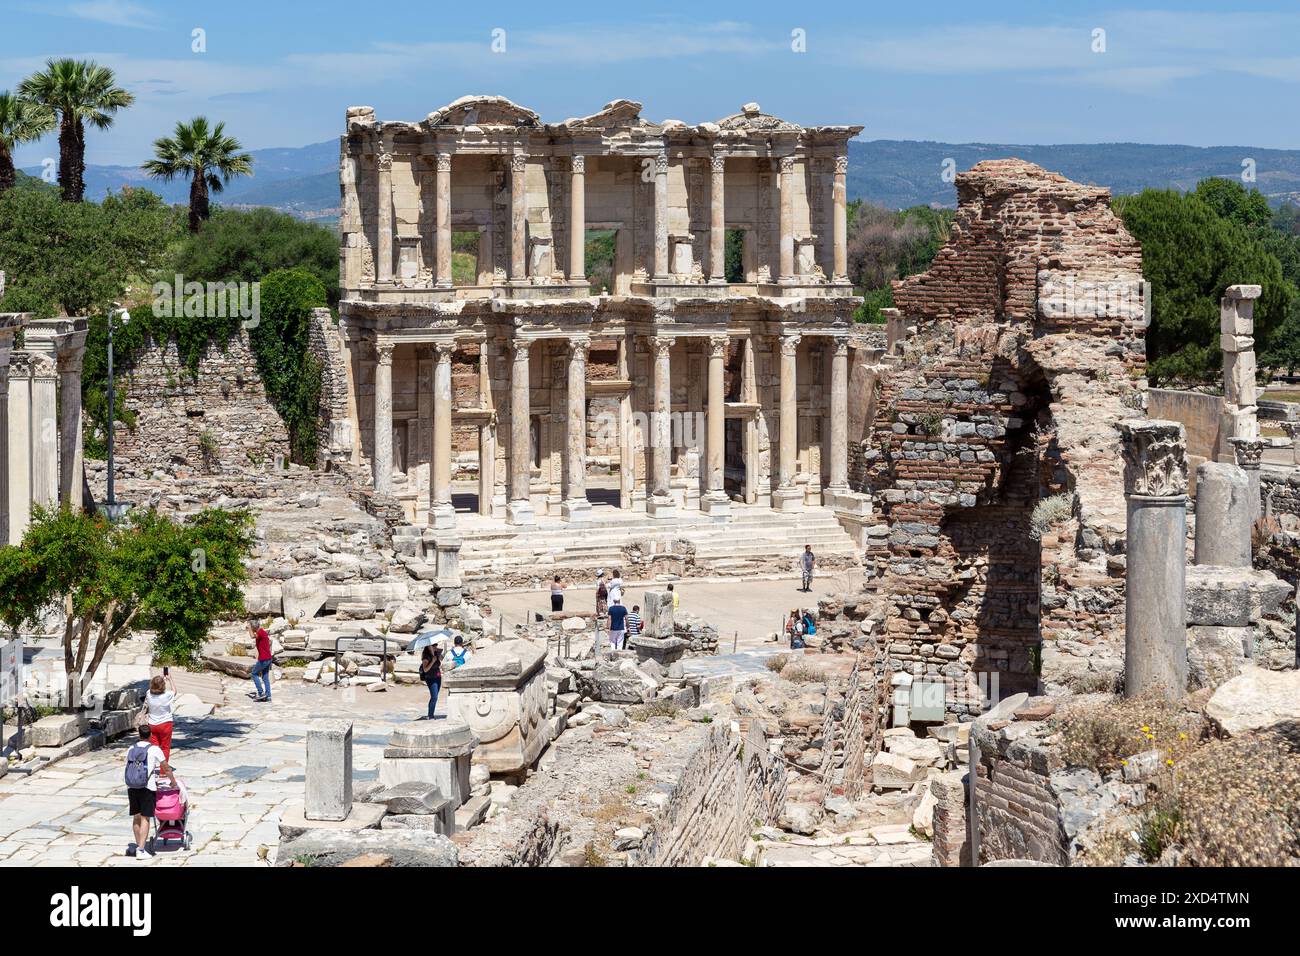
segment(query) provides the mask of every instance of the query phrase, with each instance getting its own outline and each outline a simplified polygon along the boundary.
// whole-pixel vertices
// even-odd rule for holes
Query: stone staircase
[[[688,539],[695,547],[695,564],[716,575],[768,572],[793,573],[804,544],[811,544],[815,553],[828,564],[856,564],[859,550],[828,508],[811,508],[801,513],[780,513],[764,507],[734,506],[729,522],[715,524],[703,515],[689,511],[670,521],[655,520],[643,514],[596,506],[589,526],[578,529],[555,519],[541,519],[537,528],[522,529],[497,522],[476,528],[474,522],[464,522],[458,530],[462,537],[461,571],[469,580],[505,573],[515,576],[535,567],[539,579],[552,569],[623,568],[626,577],[632,570],[624,549],[631,545],[651,542],[655,551],[669,551],[672,540]]]

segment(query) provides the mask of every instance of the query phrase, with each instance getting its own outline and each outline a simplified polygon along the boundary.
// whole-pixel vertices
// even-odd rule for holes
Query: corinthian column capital
[[[1124,464],[1125,494],[1147,497],[1173,497],[1187,494],[1188,477],[1183,426],[1179,422],[1149,419],[1127,419],[1119,422]]]

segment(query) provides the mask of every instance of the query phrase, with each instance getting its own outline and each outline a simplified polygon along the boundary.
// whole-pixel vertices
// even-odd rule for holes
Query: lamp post
[[[115,392],[114,383],[114,356],[113,339],[114,319],[117,314],[121,313],[123,326],[130,322],[129,312],[115,303],[109,310],[107,332],[107,400],[108,404],[107,425],[107,494],[105,510],[110,520],[116,520],[125,509],[119,505],[115,497],[114,470]]]

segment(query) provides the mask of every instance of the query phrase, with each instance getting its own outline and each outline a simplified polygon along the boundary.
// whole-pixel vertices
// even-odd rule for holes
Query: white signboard
[[[23,659],[21,639],[0,639],[0,706],[6,706],[16,701],[20,695],[22,687],[22,675]]]

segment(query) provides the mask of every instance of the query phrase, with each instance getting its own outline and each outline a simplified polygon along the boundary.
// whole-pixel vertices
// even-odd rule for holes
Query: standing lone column
[[[730,512],[730,501],[725,490],[725,416],[724,363],[728,339],[727,335],[710,336],[707,393],[707,493],[701,503],[701,510],[720,521],[726,520]]]
[[[829,459],[830,463],[829,489],[835,493],[848,492],[848,342],[846,338],[836,338],[833,342],[831,370],[830,397]]]
[[[452,419],[452,357],[455,346],[454,342],[440,342],[435,344],[435,362],[433,376],[433,433],[431,447],[429,526],[436,528],[450,528],[455,526],[455,515],[451,493]]]
[[[570,235],[569,280],[574,283],[581,283],[585,278],[585,157],[581,155],[574,155],[571,160],[570,211]]]
[[[1223,353],[1224,390],[1220,434],[1230,442],[1234,438],[1252,440],[1259,438],[1257,414],[1256,365],[1253,332],[1253,303],[1262,294],[1260,285],[1235,285],[1227,288],[1221,302],[1221,346]],[[1218,458],[1222,461],[1232,461],[1232,449],[1220,445]]]
[[[58,360],[60,407],[60,476],[59,501],[75,513],[83,510],[83,448],[81,382],[84,346],[60,355]]]
[[[653,517],[671,517],[675,510],[671,489],[672,436],[671,431],[671,383],[670,352],[674,339],[669,336],[654,336],[650,340],[654,355],[653,403],[651,427],[651,450],[652,472],[646,511]]]
[[[1125,696],[1131,698],[1151,691],[1177,700],[1186,690],[1188,668],[1185,604],[1185,561],[1187,472],[1183,426],[1177,422],[1142,419],[1120,421],[1127,509]]]
[[[668,156],[661,152],[654,157],[655,170],[654,185],[654,255],[653,264],[654,278],[659,279],[667,278],[668,272],[668,186],[667,182],[668,168]]]
[[[392,378],[393,344],[376,344],[373,459],[372,466],[375,492],[387,494],[392,492]]]
[[[514,353],[511,374],[511,436],[510,459],[510,500],[507,507],[509,523],[516,525],[527,525],[535,523],[535,515],[531,502],[530,378],[529,359],[529,342],[515,341],[513,345]]]
[[[778,281],[784,283],[795,282],[794,251],[793,198],[793,181],[794,159],[790,155],[780,158],[779,191],[779,261]]]
[[[59,498],[58,454],[59,456],[57,395],[58,375],[54,359],[46,355],[33,355],[32,368],[32,405],[31,460],[32,478],[31,501],[47,509],[55,506]]]
[[[452,155],[441,151],[436,157],[435,202],[436,226],[436,246],[435,253],[437,274],[436,283],[439,288],[449,288],[453,286],[452,273],[451,183]]]
[[[377,244],[375,252],[375,277],[377,282],[385,283],[392,281],[393,259],[393,211],[391,178],[392,156],[386,143],[381,143],[381,150],[377,158],[378,186],[377,230]]]
[[[578,337],[570,340],[569,349],[567,402],[568,422],[566,437],[566,463],[565,472],[566,484],[561,514],[566,521],[583,523],[591,518],[591,507],[586,496],[585,474],[586,470],[586,365],[590,342],[588,338]]]
[[[801,510],[802,496],[794,483],[797,465],[797,352],[800,335],[785,335],[779,340],[780,360],[779,393],[779,447],[778,488],[772,492],[773,507],[779,510]]]
[[[710,199],[711,205],[710,228],[710,283],[726,283],[725,264],[725,156],[714,154],[711,158],[711,180]]]
[[[1196,472],[1196,495],[1195,564],[1232,567],[1252,567],[1251,539],[1250,492],[1247,474],[1237,465],[1207,461],[1198,466]]]
[[[848,164],[848,156],[837,156],[835,160],[833,186],[833,258],[832,281],[837,282],[847,282],[847,198],[846,179]]]
[[[1252,439],[1235,437],[1229,440],[1235,454],[1237,465],[1245,474],[1247,482],[1247,496],[1250,526],[1261,517],[1262,502],[1260,468],[1263,450],[1269,443],[1257,437]],[[1249,542],[1249,527],[1246,538]]]
[[[523,282],[526,278],[526,200],[525,177],[528,156],[517,152],[511,156],[511,233],[510,280]]]
[[[618,380],[627,384],[619,399],[620,473],[620,509],[632,509],[635,491],[635,477],[636,467],[635,442],[633,433],[632,396],[630,369],[634,347],[634,341],[631,334],[626,333],[618,339],[617,348]]]

